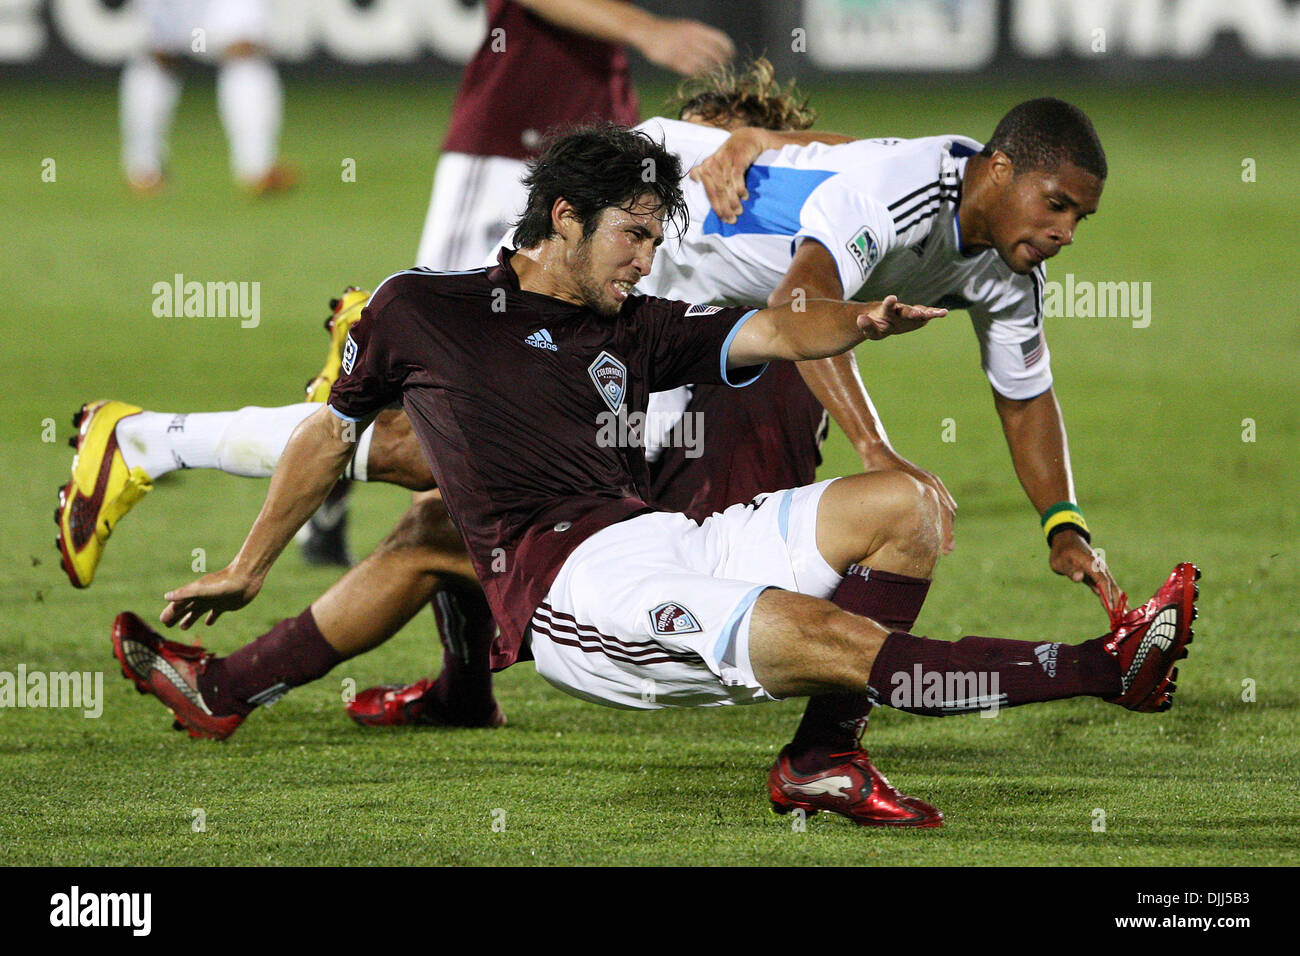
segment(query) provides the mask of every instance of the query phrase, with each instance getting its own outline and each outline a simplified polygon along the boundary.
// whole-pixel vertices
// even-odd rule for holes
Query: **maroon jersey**
[[[827,430],[827,414],[808,388],[793,362],[773,362],[760,381],[741,391],[710,384],[695,385],[686,413],[697,415],[702,427],[700,457],[688,457],[681,444],[667,446],[651,468],[653,503],[666,510],[683,512],[697,521],[763,493],[812,484],[821,461],[820,447]]]
[[[487,0],[488,33],[466,69],[456,98],[444,151],[523,160],[535,155],[547,131],[558,125],[594,120],[608,120],[630,126],[639,122],[638,104],[629,76],[626,52],[619,46],[588,38],[552,24],[510,0]]]
[[[330,405],[342,418],[365,419],[398,400],[403,404],[452,517],[462,535],[501,632],[493,647],[492,664],[497,670],[516,661],[529,621],[569,553],[595,531],[650,509],[650,483],[637,416],[644,416],[650,392],[693,382],[746,384],[762,369],[726,371],[726,353],[735,330],[754,309],[708,310],[649,296],[629,296],[616,317],[604,318],[581,306],[522,290],[510,263],[510,250],[502,249],[497,267],[462,273],[410,270],[389,278],[376,291],[345,344],[342,373],[331,392]]]

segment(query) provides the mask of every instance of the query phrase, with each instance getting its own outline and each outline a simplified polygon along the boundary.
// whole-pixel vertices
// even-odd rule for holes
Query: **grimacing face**
[[[1097,209],[1104,181],[1070,162],[1064,162],[1054,170],[1029,170],[1012,175],[1002,186],[988,218],[993,246],[1004,261],[1016,274],[1026,274],[1040,263],[1056,255],[1062,247],[1071,244],[1078,224]]]
[[[650,273],[655,251],[663,240],[662,207],[652,200],[644,197],[628,209],[609,207],[602,210],[595,231],[575,245],[569,261],[573,281],[585,305],[599,314],[608,317],[617,315],[636,283]]]

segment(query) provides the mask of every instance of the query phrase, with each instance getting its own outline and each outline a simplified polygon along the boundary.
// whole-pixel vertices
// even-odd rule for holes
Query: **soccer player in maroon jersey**
[[[631,126],[640,120],[625,47],[633,47],[657,65],[689,77],[730,59],[734,49],[726,34],[698,21],[661,18],[622,0],[488,0],[486,37],[464,71],[435,175],[434,190],[415,264],[441,270],[476,269],[490,256],[498,239],[522,210],[526,195],[521,184],[526,160],[534,157],[552,129],[573,123],[605,120]]]
[[[606,120],[630,126],[639,122],[637,99],[628,71],[627,46],[637,50],[654,64],[689,77],[731,59],[734,47],[726,34],[697,20],[662,18],[622,0],[487,0],[487,28],[483,41],[465,69],[435,173],[433,191],[415,264],[441,270],[476,268],[490,257],[498,240],[522,210],[526,196],[522,183],[526,161],[534,156],[551,129],[576,122]],[[324,508],[305,525],[299,537],[303,555],[311,563],[351,565],[346,542],[348,480],[338,483]]]
[[[264,506],[239,554],[227,568],[170,593],[163,620],[183,626],[244,606],[256,596],[277,555],[326,494],[355,450],[356,430],[394,400],[402,401],[467,548],[501,632],[491,647],[495,665],[507,666],[529,647],[542,677],[577,697],[627,708],[743,703],[792,696],[865,691],[886,706],[934,716],[1091,695],[1141,712],[1171,706],[1176,665],[1191,641],[1198,571],[1180,564],[1156,595],[1098,639],[1075,645],[969,637],[953,643],[916,637],[889,622],[908,602],[892,608],[869,589],[876,569],[926,582],[940,553],[940,507],[934,490],[902,472],[867,473],[784,490],[698,522],[649,504],[649,475],[634,426],[626,439],[603,440],[608,415],[627,423],[644,414],[649,393],[692,381],[744,386],[771,360],[807,361],[922,326],[945,310],[900,305],[893,297],[867,305],[824,300],[757,310],[704,307],[630,294],[682,206],[678,160],[644,135],[610,126],[567,135],[547,150],[529,177],[530,201],[517,232],[518,250],[503,249],[496,267],[453,276],[412,269],[383,282],[357,326],[329,405],[299,427],[280,461]],[[226,737],[253,706],[343,659],[308,611],[295,632],[261,645],[256,685],[247,662],[167,641],[127,614],[114,627],[114,650],[127,676],[165,702],[196,735]],[[868,763],[807,774],[792,763],[787,749],[769,774],[769,793],[778,811],[829,809],[828,796],[845,800],[839,811],[861,822],[884,823],[877,802],[883,791],[898,825],[937,826],[943,819],[931,806],[898,796]]]

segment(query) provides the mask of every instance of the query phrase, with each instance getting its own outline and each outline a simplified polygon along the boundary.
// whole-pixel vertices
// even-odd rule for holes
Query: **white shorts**
[[[651,513],[617,523],[594,534],[571,553],[531,622],[530,642],[539,675],[563,691],[598,704],[634,709],[731,704],[774,699],[756,680],[749,657],[749,625],[753,606],[763,589],[775,587],[823,598],[831,596],[842,576],[829,566],[816,546],[816,521],[820,498],[831,480],[760,496],[755,503],[736,505],[699,523],[677,513]]]
[[[214,57],[219,55],[228,47],[237,43],[267,44],[269,30],[268,5],[266,0],[136,0],[137,8],[145,23],[148,51]],[[202,51],[194,51],[194,30],[204,30]]]
[[[442,154],[437,165],[431,201],[417,255],[416,265],[443,271],[476,269],[495,256],[499,242],[527,205],[527,191],[521,182],[527,167],[523,161],[500,157],[478,156],[452,152]]]

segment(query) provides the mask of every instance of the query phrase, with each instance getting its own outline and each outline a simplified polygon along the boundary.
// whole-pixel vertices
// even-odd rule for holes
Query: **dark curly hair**
[[[1036,170],[1054,171],[1063,162],[1069,162],[1102,180],[1106,179],[1108,171],[1107,160],[1099,138],[1088,116],[1079,108],[1055,98],[1045,97],[1023,102],[1012,108],[999,122],[992,136],[985,145],[982,155],[990,158],[995,150],[1000,150],[1010,158],[1017,172]]]
[[[528,249],[555,235],[550,216],[556,199],[565,198],[574,208],[583,225],[583,239],[594,234],[601,212],[607,208],[630,209],[647,197],[662,209],[664,224],[675,223],[679,230],[686,227],[687,209],[680,183],[683,173],[679,159],[646,133],[608,122],[560,130],[530,165],[524,182],[528,189],[527,206],[515,225],[515,246]]]
[[[738,120],[744,125],[779,131],[796,131],[811,128],[818,114],[808,105],[808,98],[798,91],[793,80],[783,87],[776,80],[773,66],[766,58],[760,57],[738,70],[725,65],[694,79],[687,79],[678,87],[676,102],[678,118],[691,114],[712,125],[726,125],[729,120]]]

